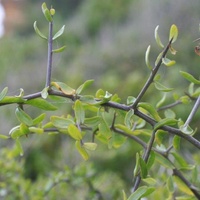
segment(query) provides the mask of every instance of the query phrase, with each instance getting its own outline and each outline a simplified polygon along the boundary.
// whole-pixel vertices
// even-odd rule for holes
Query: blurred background
[[[46,0],[49,8],[51,4],[56,11],[54,22],[55,33],[62,25],[66,26],[64,35],[55,42],[54,46],[59,47],[63,45],[67,46],[66,50],[62,53],[54,56],[52,78],[66,83],[75,89],[87,79],[94,79],[95,83],[88,93],[94,94],[97,89],[101,88],[113,94],[117,93],[125,103],[127,96],[136,96],[149,75],[149,71],[145,64],[144,57],[147,46],[151,45],[150,57],[152,65],[161,50],[156,44],[154,37],[154,30],[159,24],[159,34],[163,43],[167,44],[170,26],[175,23],[179,30],[179,37],[174,47],[177,51],[177,56],[169,55],[170,59],[175,59],[177,63],[173,68],[161,68],[162,83],[169,87],[175,88],[175,92],[182,95],[187,91],[188,82],[179,75],[180,70],[187,71],[199,79],[200,58],[194,53],[194,49],[197,44],[192,42],[200,36],[199,30],[200,16],[199,12],[200,0],[160,0],[100,0]],[[37,25],[43,33],[48,34],[48,26],[41,11],[42,0],[2,0],[0,10],[0,70],[0,90],[7,86],[9,87],[8,95],[18,95],[21,87],[28,94],[42,90],[45,84],[47,53],[47,44],[36,35],[33,29],[33,23],[37,20]],[[24,146],[25,151],[24,160],[24,176],[34,180],[40,175],[45,177],[51,170],[59,171],[66,165],[73,168],[77,163],[81,164],[82,160],[68,137],[64,139],[57,136],[34,136],[25,139]],[[118,150],[111,150],[107,151],[107,147],[100,147],[90,161],[101,174],[106,173],[119,183],[119,188],[124,185],[131,188],[132,176],[132,171],[134,164],[134,153],[138,146],[128,142]],[[1,133],[6,135],[12,127],[18,124],[14,115],[15,105],[7,107],[1,107],[0,123]],[[156,104],[155,99],[161,98],[163,94],[157,92],[154,88],[150,88],[144,99]],[[193,105],[185,105],[175,108],[181,118],[185,120]],[[12,141],[0,141],[1,147],[8,147],[13,145]],[[62,110],[61,114],[66,114],[69,110],[64,102],[61,102]],[[26,108],[33,116],[39,115],[39,111]],[[193,125],[198,127],[198,120],[200,113],[197,113]],[[174,102],[169,94],[169,103]]]

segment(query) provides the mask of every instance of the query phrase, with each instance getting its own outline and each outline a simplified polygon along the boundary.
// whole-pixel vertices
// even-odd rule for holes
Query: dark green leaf
[[[147,166],[144,160],[140,157],[139,164],[140,162],[140,167],[141,175],[142,179],[147,177],[148,173]]]
[[[155,154],[153,150],[152,152],[151,150],[150,155],[147,162],[147,169],[150,170],[150,169],[153,165],[155,160]]]

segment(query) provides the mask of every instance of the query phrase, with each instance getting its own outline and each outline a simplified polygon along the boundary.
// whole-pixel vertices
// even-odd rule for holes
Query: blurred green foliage
[[[198,74],[199,58],[193,53],[195,44],[191,42],[198,37],[198,12],[199,2],[192,0],[188,5],[178,1],[176,7],[172,1],[154,2],[149,1],[121,0],[72,0],[62,1],[49,1],[48,4],[52,4],[58,13],[56,17],[56,29],[65,22],[66,26],[66,32],[57,42],[57,47],[61,44],[67,45],[66,51],[54,57],[53,79],[70,83],[75,88],[87,79],[95,79],[94,87],[88,92],[93,92],[100,87],[112,93],[117,93],[124,102],[128,95],[136,96],[140,90],[148,75],[148,70],[145,66],[144,55],[146,48],[153,40],[153,31],[158,23],[163,31],[163,37],[173,22],[181,29],[180,41],[186,42],[177,44],[178,53],[176,59],[178,64],[173,71],[162,69],[162,79],[167,86],[176,88],[176,93],[182,95],[187,89],[188,83],[179,76],[179,71],[186,69],[193,74]],[[14,158],[9,155],[10,150],[1,148],[0,157],[0,197],[8,196],[5,199],[55,199],[59,197],[59,199],[122,199],[121,190],[125,188],[131,188],[132,180],[132,171],[135,161],[134,152],[139,151],[139,146],[129,140],[119,149],[107,149],[106,145],[100,148],[91,158],[91,164],[81,163],[81,158],[76,152],[70,140],[59,137],[50,136],[39,139],[33,136],[23,140],[25,152],[24,158]],[[11,36],[6,36],[1,39],[0,58],[1,73],[0,77],[2,90],[7,85],[10,89],[9,94],[14,95],[19,93],[19,88],[23,88],[26,94],[40,90],[44,85],[46,65],[46,44],[35,36],[32,25],[35,20],[40,20],[42,15],[38,11],[41,1],[30,1],[27,8],[24,12],[28,22],[22,27],[18,27]],[[10,127],[16,124],[12,111],[8,108],[1,108],[4,117],[0,119],[3,134],[8,132]],[[160,98],[163,94],[154,94],[154,88],[150,89],[143,100],[156,104],[155,99]],[[178,107],[173,110],[184,119],[191,110],[192,105],[185,105],[184,110]],[[48,31],[43,20],[40,25],[40,29],[47,33]],[[152,47],[151,58],[155,58],[158,49]],[[0,145],[12,147],[12,142],[4,142],[0,141]],[[198,119],[200,115],[198,113],[193,124],[199,128]],[[152,173],[162,172],[162,168],[156,166]],[[63,111],[69,113],[64,103],[60,101]],[[163,198],[166,191],[161,191],[162,196],[154,198]],[[163,175],[163,182],[168,178]],[[190,15],[195,17],[189,20]],[[188,27],[193,31],[188,32]],[[27,145],[27,140],[31,143]],[[131,192],[127,190],[127,194]]]

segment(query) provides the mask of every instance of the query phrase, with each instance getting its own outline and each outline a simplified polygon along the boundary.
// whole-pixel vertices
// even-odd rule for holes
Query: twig
[[[46,80],[46,86],[44,87],[49,87],[51,82],[52,65],[52,59],[53,53],[52,49],[53,43],[52,36],[53,38],[53,22],[49,22],[49,30],[48,45],[48,56],[47,65]]]
[[[133,109],[135,109],[142,98],[153,81],[155,76],[157,73],[157,72],[159,69],[162,63],[162,60],[166,55],[169,49],[173,39],[173,37],[169,42],[165,49],[164,50],[161,57],[156,66],[155,66],[151,72],[150,76],[149,77],[144,86],[138,95],[135,101],[132,106]]]
[[[189,125],[192,120],[200,105],[200,95],[197,99],[197,100],[189,115],[184,125],[185,127]]]
[[[171,108],[180,104],[182,104],[182,102],[178,100],[176,101],[175,102],[161,107],[156,110],[158,111],[165,110]]]

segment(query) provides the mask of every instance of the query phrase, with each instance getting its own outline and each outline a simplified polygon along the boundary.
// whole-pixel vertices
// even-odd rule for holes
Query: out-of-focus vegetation
[[[67,27],[64,35],[58,40],[56,45],[66,44],[67,48],[62,54],[55,55],[54,60],[53,79],[65,82],[75,87],[79,86],[85,79],[95,79],[94,87],[89,92],[94,92],[98,87],[107,90],[113,94],[117,92],[123,101],[129,95],[136,96],[140,90],[148,75],[148,70],[145,66],[144,55],[148,44],[152,45],[151,57],[153,63],[158,52],[155,45],[153,33],[156,26],[160,25],[160,35],[167,40],[169,27],[174,23],[179,27],[180,35],[176,47],[178,51],[176,58],[178,64],[171,70],[162,69],[161,75],[165,85],[176,88],[175,93],[183,94],[187,89],[188,84],[179,74],[179,70],[186,70],[199,77],[199,59],[194,53],[194,45],[193,40],[199,37],[198,27],[199,21],[199,10],[200,2],[196,0],[189,1],[185,0],[172,1],[128,0],[69,0],[53,1],[46,2],[55,8],[57,13],[55,19],[57,29],[64,23]],[[0,197],[8,194],[8,199],[40,199],[41,193],[45,191],[45,199],[122,199],[121,190],[126,189],[129,195],[132,184],[132,172],[135,162],[134,152],[138,151],[140,147],[128,140],[120,149],[108,150],[106,145],[99,147],[88,163],[82,162],[82,158],[78,155],[70,139],[58,135],[54,136],[45,135],[38,137],[34,135],[23,139],[24,156],[13,159],[12,152],[8,153],[6,148],[14,148],[12,141],[0,141],[1,148],[0,154]],[[0,58],[1,74],[0,72],[1,89],[8,85],[10,95],[19,95],[19,88],[23,88],[26,94],[41,90],[45,84],[45,79],[47,55],[47,44],[36,37],[32,25],[35,20],[42,22],[38,25],[43,32],[49,32],[45,21],[40,20],[43,16],[38,10],[42,2],[33,0],[27,2],[22,11],[26,19],[24,24],[16,28],[12,33],[1,38]],[[1,134],[7,134],[10,128],[17,123],[13,116],[12,107],[2,107],[0,116]],[[182,119],[186,118],[191,109],[192,105],[185,105],[184,110],[178,107],[174,109]],[[151,88],[143,99],[154,103],[156,95],[161,97],[163,93],[155,94]],[[68,109],[64,101],[59,102],[63,108],[62,113],[68,113]],[[193,126],[199,127],[198,120],[200,114],[197,113]],[[37,115],[37,110],[32,110],[33,114]]]

